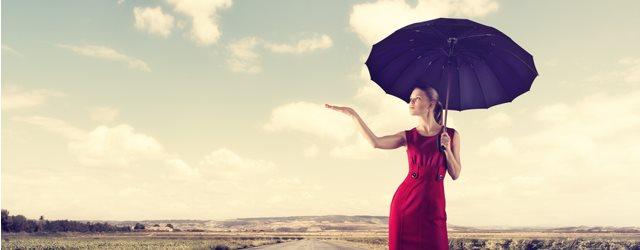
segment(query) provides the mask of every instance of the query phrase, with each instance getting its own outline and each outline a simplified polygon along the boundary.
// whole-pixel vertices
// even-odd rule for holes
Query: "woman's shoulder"
[[[414,127],[412,128],[411,128],[404,130],[403,136],[404,136],[405,141],[407,141],[411,139],[412,136],[413,138],[413,133],[415,129],[415,127]]]

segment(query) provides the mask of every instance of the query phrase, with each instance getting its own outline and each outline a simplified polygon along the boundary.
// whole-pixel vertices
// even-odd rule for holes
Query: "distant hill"
[[[343,231],[386,232],[388,228],[388,216],[378,216],[356,215],[352,216],[344,215],[323,215],[321,216],[304,216],[270,217],[242,218],[223,220],[165,220],[119,221],[105,221],[110,224],[117,225],[133,225],[136,223],[141,223],[146,225],[161,224],[171,224],[176,228],[183,230],[200,230],[218,232],[249,231],[256,232],[310,232]],[[487,227],[473,227],[448,224],[448,230],[458,232],[578,232],[607,232],[630,233],[640,233],[640,227],[612,227],[590,226],[560,227],[503,227],[499,226]]]

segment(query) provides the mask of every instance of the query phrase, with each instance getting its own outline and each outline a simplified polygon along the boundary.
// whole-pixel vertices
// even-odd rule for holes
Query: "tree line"
[[[1,209],[1,228],[2,232],[25,232],[29,233],[42,232],[113,232],[133,231],[130,226],[122,226],[120,227],[106,223],[97,222],[93,223],[89,222],[82,222],[70,220],[55,220],[51,221],[47,220],[42,215],[38,220],[28,219],[22,215],[10,215],[7,209]],[[137,223],[133,229],[144,229],[144,225]]]

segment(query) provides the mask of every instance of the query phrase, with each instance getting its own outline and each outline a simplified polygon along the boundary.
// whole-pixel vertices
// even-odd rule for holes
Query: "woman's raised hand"
[[[356,113],[352,108],[344,106],[335,106],[333,105],[325,104],[325,107],[341,112],[350,116],[354,116]]]

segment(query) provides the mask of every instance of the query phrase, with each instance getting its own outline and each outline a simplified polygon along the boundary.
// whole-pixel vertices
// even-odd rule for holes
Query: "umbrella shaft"
[[[448,111],[448,104],[449,100],[451,83],[452,83],[454,75],[453,72],[454,74],[453,64],[451,63],[449,63],[447,69],[447,74],[448,72],[447,79],[447,88],[445,102],[445,108],[444,125],[443,130],[447,129],[446,128],[447,119]]]

